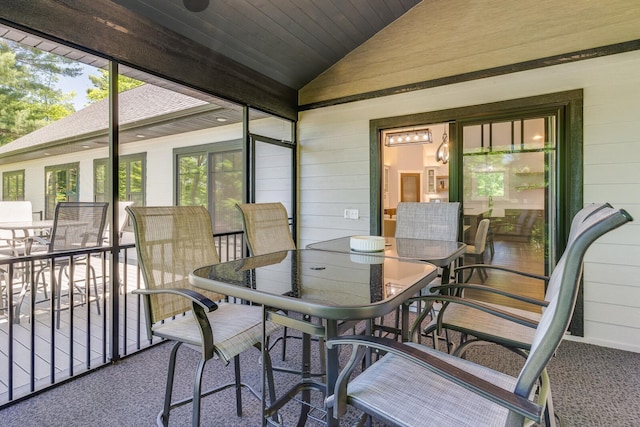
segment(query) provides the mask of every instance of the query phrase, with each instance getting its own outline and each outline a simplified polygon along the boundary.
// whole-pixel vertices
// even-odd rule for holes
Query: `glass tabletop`
[[[385,247],[383,251],[375,252],[367,252],[366,256],[397,258],[429,262],[441,267],[449,265],[456,259],[463,255],[466,249],[466,245],[462,242],[416,239],[385,237]],[[360,254],[350,249],[350,236],[330,240],[324,241],[307,245],[307,249],[339,252],[353,254]]]
[[[437,271],[435,265],[392,258],[387,258],[365,254],[355,254],[299,249],[243,259],[200,268],[191,273],[190,280],[194,286],[255,302],[279,309],[288,310],[328,319],[367,319],[384,315],[427,286],[436,277]]]

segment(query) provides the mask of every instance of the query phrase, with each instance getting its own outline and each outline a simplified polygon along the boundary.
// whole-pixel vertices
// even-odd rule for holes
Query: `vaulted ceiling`
[[[431,1],[427,0],[111,0],[13,0],[0,2],[0,23],[55,43],[50,48],[57,51],[75,47],[101,61],[117,63],[121,73],[144,73],[229,101],[293,120],[297,119],[299,111],[351,100],[485,77],[638,49],[640,15],[633,0],[560,4],[552,0],[527,0],[521,8],[509,8],[507,0],[472,2],[464,0]],[[184,3],[203,3],[208,6],[201,11],[189,10]],[[521,31],[541,22],[546,24],[531,31]],[[57,49],[57,40],[66,48]],[[547,14],[550,6],[555,13]]]
[[[277,81],[297,91],[376,33],[415,6],[419,0],[209,0],[209,5],[201,12],[188,11],[182,0],[113,0],[118,4],[156,23]]]
[[[188,9],[182,0],[39,0],[16,0],[0,4],[0,36],[5,38],[97,67],[106,68],[111,57],[120,63],[119,73],[205,101],[210,107],[208,127],[224,125],[215,120],[224,115],[226,124],[242,121],[242,108],[223,99],[245,103],[292,118],[297,114],[297,91],[421,1],[414,0],[204,0],[209,6],[198,13]],[[54,136],[48,128],[46,138],[48,154],[53,154],[50,142],[60,140],[56,153],[74,152],[76,145],[104,144],[107,129],[100,128],[101,133],[90,138]],[[144,130],[138,122],[131,130],[121,128],[120,140],[124,143],[138,139],[142,132],[148,137],[173,133],[173,129],[149,122]],[[30,137],[22,139],[28,147],[4,147],[16,155],[39,156]],[[175,76],[195,79],[190,87],[211,88],[210,95],[172,81]],[[191,130],[200,129],[203,125],[194,116],[179,122]],[[12,160],[3,152],[3,162]],[[85,120],[83,127],[85,131],[90,127]],[[275,102],[267,98],[273,94]],[[264,88],[267,96],[260,95]],[[65,123],[62,128],[71,130]]]
[[[78,48],[103,59],[116,61],[120,66],[168,79],[224,99],[294,120],[299,110],[298,97],[299,90],[418,4],[421,0],[96,0],[13,0],[0,3],[0,24]],[[184,3],[207,3],[205,10],[196,12],[187,8]]]

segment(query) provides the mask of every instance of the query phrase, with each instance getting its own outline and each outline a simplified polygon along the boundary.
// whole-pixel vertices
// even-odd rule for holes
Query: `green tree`
[[[99,101],[108,97],[109,89],[109,73],[107,70],[99,69],[100,75],[89,75],[89,79],[95,87],[93,88],[87,89],[87,97],[90,103],[93,103]],[[143,84],[141,81],[121,75],[118,76],[118,92],[122,92],[134,88]]]
[[[0,40],[0,146],[75,112],[72,102],[74,93],[64,93],[56,87],[60,77],[75,77],[81,74],[81,69],[76,62],[57,55],[21,45],[17,43],[5,40]]]

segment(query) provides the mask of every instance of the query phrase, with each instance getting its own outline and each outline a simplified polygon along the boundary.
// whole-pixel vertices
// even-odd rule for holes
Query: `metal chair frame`
[[[252,347],[262,350],[263,327],[267,336],[281,328],[268,320],[263,326],[261,307],[224,302],[226,296],[191,287],[188,281],[188,274],[194,269],[206,265],[217,264],[219,260],[214,241],[210,217],[207,210],[200,206],[176,206],[146,207],[133,205],[126,208],[133,225],[139,264],[143,275],[145,288],[132,291],[143,296],[147,321],[147,332],[150,340],[154,336],[175,341],[170,355],[163,408],[157,416],[158,426],[168,426],[170,413],[176,408],[192,402],[192,426],[200,426],[200,404],[202,398],[232,387],[236,389],[236,414],[242,416],[242,387],[246,388],[260,400],[262,394],[241,381],[239,354]],[[172,402],[173,384],[177,354],[183,344],[200,352],[201,357],[196,370],[192,397]],[[235,381],[203,391],[202,386],[202,377],[206,363],[215,357],[228,364],[233,358]],[[269,354],[266,350],[262,361],[265,365],[270,401],[275,401],[274,381]]]

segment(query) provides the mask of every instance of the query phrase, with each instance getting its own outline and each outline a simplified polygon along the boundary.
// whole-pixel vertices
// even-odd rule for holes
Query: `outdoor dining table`
[[[437,268],[431,264],[385,257],[303,249],[298,249],[242,259],[198,268],[190,274],[190,281],[194,286],[263,305],[264,318],[303,332],[303,361],[302,378],[299,384],[268,407],[263,403],[263,425],[289,400],[302,391],[303,401],[307,402],[310,390],[319,390],[327,395],[332,393],[339,371],[337,349],[326,349],[326,372],[324,384],[311,377],[310,368],[310,335],[329,339],[339,334],[339,323],[345,321],[368,320],[388,314],[430,283],[437,276]],[[303,405],[299,425],[303,425],[310,410]],[[332,426],[338,424],[329,411],[326,415],[326,424]],[[408,325],[408,313],[402,310],[402,325]],[[307,316],[322,319],[320,324],[311,322]],[[297,313],[303,315],[302,319],[286,313]]]
[[[384,250],[367,252],[367,256],[387,257],[431,263],[442,269],[440,283],[447,284],[450,280],[452,264],[462,262],[467,246],[464,242],[406,238],[384,237],[385,242]],[[433,304],[429,304],[423,308],[421,302],[416,302],[415,307],[418,314],[410,328],[400,327],[397,321],[394,327],[387,326],[382,323],[374,325],[375,329],[396,335],[413,336],[428,315]],[[357,254],[351,247],[351,237],[364,238],[369,236],[347,236],[339,238],[323,241],[307,245],[307,249]]]
[[[31,247],[31,240],[23,236],[29,236],[33,234],[32,232],[39,231],[48,234],[53,226],[53,220],[40,220],[38,221],[27,221],[5,222],[0,222],[0,229],[11,231],[14,240],[10,243],[14,252],[17,254],[17,249],[14,242],[18,240],[24,240],[25,245],[24,254],[29,255]],[[18,231],[22,231],[22,236],[15,235]]]
[[[32,236],[34,232],[39,232],[47,235],[53,226],[53,220],[40,220],[38,221],[22,221],[0,222],[0,229],[11,231],[12,235],[12,239],[8,241],[11,251],[11,256],[17,257],[30,255],[32,247],[32,240],[27,236]],[[32,263],[28,262],[24,264],[24,281],[23,288],[31,276],[30,272]],[[14,319],[14,323],[19,324],[20,320],[19,311],[20,313],[20,306],[16,304]],[[18,232],[22,232],[19,237]]]
[[[442,268],[442,275],[441,284],[449,283],[451,266],[464,255],[467,246],[464,242],[417,239],[385,237],[385,244],[384,251],[377,251],[367,252],[366,255],[371,256],[376,256],[428,262]],[[351,249],[351,236],[338,238],[319,242],[307,245],[307,249],[348,253],[358,253]]]

